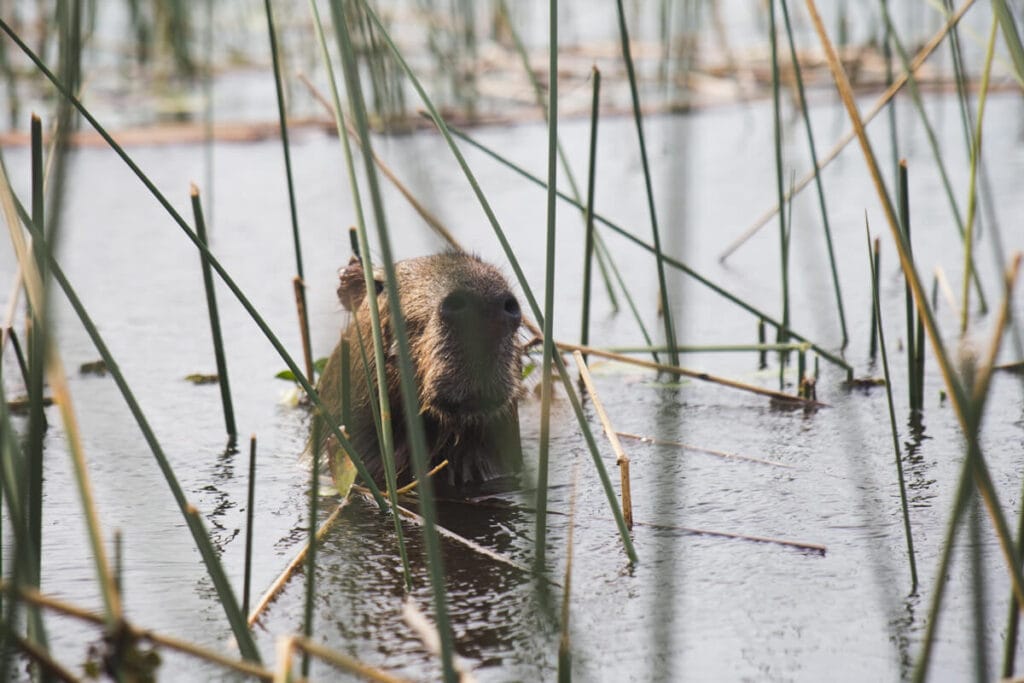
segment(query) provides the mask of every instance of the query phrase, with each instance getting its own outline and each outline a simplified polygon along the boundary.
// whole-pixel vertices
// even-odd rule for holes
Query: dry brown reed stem
[[[530,568],[517,562],[503,554],[485,547],[440,525],[435,525],[439,535],[462,545],[477,553],[527,574],[532,573]],[[424,524],[423,518],[418,514],[400,505],[396,508],[400,515],[420,526]],[[372,501],[368,489],[355,484],[352,489],[368,500]]]
[[[721,458],[738,460],[782,468],[795,469],[794,466],[776,461],[720,451],[657,438],[620,431],[616,433],[622,437],[637,440],[646,443],[676,447],[685,450],[702,453]]]
[[[402,495],[410,492],[416,488],[419,482],[418,480],[414,480],[414,481],[396,490],[396,495]],[[427,473],[428,478],[433,476],[449,464],[449,460],[445,459]]]
[[[293,283],[295,298],[303,352],[306,370],[306,377],[311,384],[315,381],[314,372],[314,366],[312,356],[309,336],[307,315],[305,301],[305,286],[301,277],[295,276],[293,279]]]
[[[386,177],[428,225],[436,233],[453,248],[460,252],[466,252],[462,246],[440,220],[421,203],[415,197],[408,188],[397,176],[388,165],[383,162],[374,151],[372,158],[379,171]],[[334,112],[334,107],[304,73],[299,72],[298,77],[307,88],[312,96],[323,106],[327,113],[333,120]],[[361,142],[357,133],[344,117],[341,118],[346,121],[346,129],[350,138],[354,141],[357,147],[361,148]]]
[[[795,548],[801,550],[815,552],[824,555],[827,550],[827,546],[820,544],[769,537],[711,530],[677,525],[636,521],[636,526],[648,527],[661,530],[676,531],[698,535],[710,536],[778,545]]]
[[[613,427],[600,399],[593,381],[581,352],[577,350],[573,352],[573,357],[581,377],[591,398],[596,412],[602,424],[603,429],[609,441],[616,456],[616,462],[620,469],[621,481],[621,495],[623,515],[628,528],[632,529],[633,523],[630,478],[629,468],[630,460],[623,450],[617,434]],[[570,521],[573,513],[570,509]]]
[[[265,592],[247,618],[247,624],[251,627],[256,624],[269,605],[273,602],[298,568],[302,566],[309,550],[308,542],[298,552]],[[321,524],[316,533],[315,540],[319,542],[329,529],[335,522],[343,509],[348,505],[351,497],[345,497],[326,520]]]
[[[407,679],[401,678],[366,665],[348,656],[330,649],[320,644],[301,636],[295,636],[291,638],[292,648],[303,651],[344,671],[358,675],[367,680],[382,683],[406,683]]]
[[[695,371],[676,366],[657,363],[582,345],[563,342],[556,342],[556,347],[560,350],[567,352],[579,351],[589,356],[596,356],[623,363],[656,370],[674,375],[688,377],[721,385],[769,397],[781,401],[813,407],[827,407],[827,404],[794,395],[712,375],[708,373]]]
[[[18,648],[30,659],[37,663],[41,671],[48,675],[42,677],[42,680],[58,679],[70,683],[78,683],[82,680],[52,658],[48,651],[38,645],[19,635],[15,635],[14,640]]]
[[[952,288],[943,268],[937,265],[934,270],[934,275],[944,299],[956,318],[960,319],[959,305],[953,292]]]
[[[274,683],[292,683],[292,653],[296,636],[280,636],[277,642],[276,649],[276,657],[277,665],[274,671],[272,681]]]
[[[911,73],[915,73],[921,67],[931,54],[943,41],[950,30],[955,26],[966,11],[974,4],[974,0],[967,0],[948,18],[946,22],[918,52],[910,63]],[[764,213],[743,233],[732,242],[719,256],[719,260],[723,261],[768,223],[780,210],[777,204]],[[886,89],[862,119],[864,125],[878,115],[896,94],[909,81],[909,74],[904,72]],[[817,166],[817,171],[822,170],[839,156],[842,151],[858,134],[855,127],[845,133],[826,155],[821,158]],[[814,180],[816,170],[812,170],[797,181],[783,199],[788,200]]]
[[[902,240],[900,227],[853,96],[851,87],[817,10],[815,0],[806,0],[809,13],[823,47],[839,93],[855,130],[898,251],[902,270],[908,277],[918,312],[927,330],[936,360],[939,365],[962,430],[968,442],[968,452],[978,449],[976,427],[972,433],[969,415],[980,404],[984,394],[969,396],[957,379],[957,375],[943,346],[942,338],[927,303],[927,297],[909,254]],[[997,536],[1007,567],[1017,604],[1024,607],[1024,581],[1018,563],[1016,550],[1000,506],[984,459],[979,452],[967,465]],[[1012,274],[1007,274],[1007,289],[1000,321],[1005,322],[1012,290],[1012,278],[1021,259],[1015,256]],[[997,349],[1002,336],[1002,327],[999,327],[992,347]],[[982,381],[975,383],[975,390],[979,389]]]
[[[991,337],[989,347],[985,356],[976,373],[973,391],[972,400],[979,403],[987,393],[993,372],[996,367],[995,363],[1001,344],[1003,333],[1011,316],[1011,296],[1015,286],[1021,264],[1022,256],[1021,252],[1014,252],[1004,274],[1005,297],[998,313],[994,326],[995,331]]]
[[[198,645],[177,638],[139,627],[123,619],[118,625],[135,638],[146,640],[160,646],[186,654],[267,681],[272,680],[272,672],[250,662],[230,658]],[[21,586],[14,597],[24,601],[64,615],[102,627],[107,623],[104,616],[27,587]],[[11,595],[11,586],[5,582],[0,582],[0,591],[7,595]]]

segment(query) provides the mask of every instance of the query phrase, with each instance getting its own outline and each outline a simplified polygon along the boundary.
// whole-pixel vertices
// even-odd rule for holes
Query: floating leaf
[[[94,375],[105,376],[107,373],[107,367],[103,359],[95,361],[81,364],[79,370],[80,374],[87,375]]]
[[[208,374],[194,373],[187,375],[184,379],[196,385],[200,385],[216,383],[220,380],[217,374]]]

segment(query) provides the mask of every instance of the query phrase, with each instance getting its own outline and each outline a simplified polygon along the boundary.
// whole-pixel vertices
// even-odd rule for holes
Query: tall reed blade
[[[917,354],[918,342],[916,334],[916,327],[913,297],[908,277],[904,276],[905,288],[905,302],[909,400],[911,412],[921,410],[921,401],[918,395],[919,382],[916,374],[918,366]],[[913,264],[913,255],[911,235],[908,171],[906,159],[901,159],[898,164],[898,197],[900,219],[899,224],[907,246],[908,256]]]
[[[29,429],[26,451],[28,462],[28,473],[26,502],[28,506],[26,513],[28,528],[35,554],[30,575],[24,577],[30,587],[40,588],[41,574],[42,523],[43,507],[43,439],[47,427],[43,400],[45,365],[44,361],[48,335],[46,279],[47,275],[45,241],[36,239],[32,245],[35,262],[44,290],[41,300],[36,302],[28,301],[28,380],[27,387],[30,404]],[[32,222],[41,232],[45,227],[44,215],[45,193],[43,185],[44,168],[41,123],[39,116],[33,115],[31,121]],[[30,623],[30,638],[36,639],[32,632]]]
[[[872,302],[871,311],[869,352],[869,356],[873,362],[877,357],[878,341],[880,324],[877,307]],[[873,290],[877,290],[879,286],[880,268],[880,244],[877,238],[873,243],[872,252],[872,266],[871,273]]]
[[[309,639],[313,633],[317,541],[318,519],[321,441],[320,427],[321,421],[314,418],[311,438],[312,460],[310,473],[308,548],[305,571],[306,577],[303,628],[303,635]],[[301,670],[304,677],[309,677],[310,660],[308,653],[303,653]]]
[[[593,89],[591,115],[591,128],[588,173],[586,227],[584,258],[583,293],[582,298],[581,345],[589,345],[591,283],[591,269],[593,257],[594,241],[594,229],[593,212],[595,191],[596,169],[596,151],[600,85],[601,74],[595,65],[592,70]]]
[[[775,168],[777,197],[779,204],[779,236],[781,268],[782,311],[782,325],[777,331],[777,342],[782,343],[788,341],[787,331],[789,326],[789,291],[787,227],[785,197],[782,163],[782,143],[780,97],[775,0],[769,0],[769,29],[771,49],[772,90],[773,108],[773,133],[775,157]],[[780,374],[780,390],[783,388]]]
[[[658,277],[660,297],[660,309],[663,317],[666,345],[670,347],[669,357],[671,365],[679,365],[678,354],[675,350],[676,342],[675,328],[672,322],[672,315],[662,254],[662,249],[646,147],[636,78],[622,0],[617,0],[618,20],[622,50],[630,86],[633,114],[637,132],[644,176],[648,207],[652,228],[653,241]],[[550,182],[554,184],[553,178]]]
[[[250,439],[249,464],[248,470],[246,516],[245,551],[242,610],[242,615],[248,615],[249,611],[251,591],[251,579],[254,519],[256,464],[256,454],[257,440],[254,433]]]
[[[207,258],[201,255],[202,273],[213,342],[226,431],[232,441],[236,438],[237,432],[222,336],[218,309],[210,264]],[[200,200],[199,189],[193,184],[190,195],[196,227],[197,238],[208,248],[206,225]]]

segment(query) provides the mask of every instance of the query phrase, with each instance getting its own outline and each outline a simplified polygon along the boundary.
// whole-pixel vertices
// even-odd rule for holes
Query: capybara
[[[465,496],[513,487],[522,466],[517,403],[521,393],[522,361],[518,332],[522,319],[519,303],[500,271],[473,255],[451,252],[399,261],[394,266],[414,369],[431,468],[447,459],[448,465],[433,477],[434,487],[444,494]],[[378,486],[384,487],[384,464],[373,411],[379,402],[370,310],[361,261],[354,259],[339,274],[338,298],[353,315],[343,335],[348,342],[348,363],[351,379],[348,411],[342,409],[346,399],[341,392],[342,343],[334,349],[320,377],[318,391],[329,413],[341,421],[346,412],[350,413],[346,433]],[[401,393],[397,343],[393,332],[383,272],[378,269],[374,283],[381,322],[387,389],[392,415],[395,462],[399,486],[414,479]],[[321,430],[329,458],[338,454],[338,441]]]

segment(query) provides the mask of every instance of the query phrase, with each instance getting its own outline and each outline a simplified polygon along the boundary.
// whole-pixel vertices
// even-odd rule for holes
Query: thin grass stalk
[[[324,405],[310,383],[291,356],[263,318],[216,258],[199,242],[186,221],[125,151],[77,98],[47,67],[13,30],[7,22],[0,18],[0,29],[11,38],[62,96],[70,102],[137,177],[200,252],[206,255],[215,271],[239,302],[288,367],[315,407],[326,413]],[[348,440],[335,425],[330,424],[331,432],[350,456],[381,509],[387,509],[379,489],[369,476],[361,458]]]
[[[303,627],[303,634],[307,639],[313,635],[316,563],[317,539],[321,442],[320,437],[320,420],[314,418],[313,422],[311,447],[312,453],[309,512],[308,549],[305,568],[306,576]],[[308,677],[310,672],[310,662],[308,653],[303,652],[301,670],[303,677]]]
[[[558,92],[558,32],[557,0],[549,0],[549,89],[548,120],[548,176],[545,287],[543,326],[542,374],[541,389],[541,418],[537,468],[534,566],[536,574],[543,575],[546,570],[547,509],[551,406],[553,385],[552,378],[552,357],[555,353],[553,334],[555,279],[556,215],[557,152]]]
[[[594,231],[593,212],[595,193],[596,167],[596,151],[600,85],[601,74],[595,65],[592,69],[593,88],[591,116],[591,128],[588,171],[586,229],[584,255],[584,266],[580,344],[589,345],[591,282],[591,269],[593,257],[594,241]]]
[[[567,529],[566,554],[566,563],[564,573],[561,611],[561,624],[558,653],[558,663],[557,676],[559,683],[572,683],[572,654],[570,630],[571,586],[575,518],[578,478],[578,462],[574,464]],[[585,372],[585,363],[580,356],[576,360],[581,372]]]
[[[873,362],[877,358],[878,338],[880,325],[877,307],[872,303],[871,310],[870,325],[869,357]],[[874,241],[871,252],[872,263],[871,274],[873,291],[878,289],[879,285],[880,269],[880,243],[878,237]]]
[[[26,296],[31,326],[27,339],[28,351],[28,374],[26,387],[30,403],[29,431],[26,449],[28,464],[26,519],[35,554],[27,580],[29,585],[38,589],[41,585],[41,565],[43,494],[43,441],[47,426],[43,402],[46,346],[49,334],[47,303],[45,241],[39,240],[32,243],[33,257],[44,289],[39,300],[33,301]],[[31,141],[32,221],[42,231],[44,224],[44,206],[45,202],[43,149],[40,117],[33,114],[31,121]],[[38,624],[29,622],[30,639],[36,641],[44,635],[32,632]],[[16,224],[11,229],[19,229]]]
[[[1019,600],[1024,604],[1024,577],[1014,558],[1015,553],[1012,539],[985,461],[981,454],[976,432],[971,430],[970,417],[972,412],[980,413],[986,398],[993,360],[981,374],[975,389],[976,396],[972,399],[956,376],[924,294],[923,286],[910,260],[894,210],[856,106],[848,80],[821,22],[814,0],[805,0],[825,52],[829,66],[844,104],[854,126],[888,223],[896,244],[903,272],[910,277],[916,305],[924,323],[960,424],[968,440],[968,464],[995,531],[1010,574],[1011,582]],[[993,339],[991,355],[994,360],[1008,314],[1009,301],[1020,260],[1019,253],[1006,273],[1007,294],[1000,312],[997,334]],[[974,451],[978,457],[970,457]]]
[[[973,247],[977,200],[977,179],[978,167],[981,162],[983,122],[994,53],[998,21],[993,17],[986,50],[985,61],[978,98],[978,112],[970,152],[970,176],[968,196],[966,231],[964,241],[964,281],[962,290],[961,321],[961,335],[966,333],[969,315],[969,293],[973,270]]]
[[[454,646],[446,599],[444,571],[439,539],[436,528],[436,513],[432,485],[426,479],[429,454],[426,443],[408,337],[402,312],[388,229],[375,167],[372,160],[368,121],[356,62],[353,53],[347,26],[343,20],[336,23],[336,31],[341,44],[346,88],[360,138],[365,169],[381,250],[392,332],[396,343],[404,412],[411,449],[411,458],[415,475],[421,482],[419,493],[424,521],[424,539],[438,633],[440,639],[441,663],[446,683],[453,683],[457,680],[453,662]],[[341,17],[340,0],[332,0],[331,7],[335,17]],[[363,3],[368,13],[376,19],[369,4]],[[367,290],[372,288],[368,280]]]
[[[969,545],[964,551],[969,554],[972,598],[971,603],[973,640],[972,657],[974,661],[975,679],[978,683],[986,683],[991,680],[989,658],[987,650],[988,622],[986,603],[986,594],[982,554],[981,525],[981,514],[980,506],[976,499],[970,509],[969,521]]]
[[[8,334],[4,337],[10,339],[12,348],[14,351],[17,363],[25,386],[29,387],[29,374],[27,362],[17,335],[13,327],[9,327],[4,329]]]
[[[280,57],[272,8],[270,0],[264,0],[264,4],[267,21],[275,84],[276,97],[288,192],[289,205],[296,262],[296,274],[304,282],[304,276],[293,174],[292,170],[283,81],[281,70]],[[303,343],[303,354],[307,361],[307,377],[313,382],[312,363],[312,354],[309,342],[308,323],[300,318],[300,330]],[[305,289],[303,284],[298,295],[301,300],[301,308],[305,309]]]
[[[243,656],[258,661],[258,652],[247,630],[229,585],[225,594],[222,589],[227,583],[219,558],[201,525],[196,526],[190,520],[188,511],[190,507],[166,457],[113,357],[71,285],[56,260],[52,252],[48,250],[49,268],[54,279],[64,292],[122,394],[152,452],[193,535],[226,613]],[[13,207],[9,207],[8,221],[12,220]],[[0,190],[9,189],[8,185],[0,182]],[[36,233],[33,239],[42,240],[41,234]],[[32,225],[23,214],[26,225]],[[9,194],[1,192],[5,198],[10,198]]]
[[[672,350],[669,354],[670,364],[679,365],[678,353],[673,349],[676,345],[676,337],[668,295],[668,290],[662,254],[662,249],[643,128],[639,97],[622,0],[616,0],[621,45],[629,82],[634,119],[637,131],[641,159],[644,175],[648,209],[651,223],[659,286],[661,311],[663,319],[666,343]],[[554,185],[554,178],[549,181]]]
[[[818,159],[805,91],[800,62],[797,54],[786,0],[781,0],[781,6],[799,98],[801,111],[807,135],[809,152],[813,166],[814,177],[826,243],[842,335],[842,349],[848,345],[848,336],[842,295],[835,258],[834,249],[822,181],[818,167]],[[795,189],[791,187],[789,194],[791,202]]]
[[[443,137],[469,183],[499,242],[522,290],[534,318],[540,322],[544,319],[533,292],[498,220],[461,152],[452,137],[453,133],[438,111],[372,8],[367,6],[368,15],[381,32],[382,37],[427,109],[429,116]],[[595,440],[574,387],[561,356],[555,353],[553,359],[598,473],[609,506],[613,512],[622,542],[631,563],[639,561],[615,499],[615,494]]]
[[[909,402],[911,411],[918,411],[921,407],[921,401],[917,392],[919,384],[916,374],[918,365],[916,352],[918,347],[916,333],[915,313],[912,293],[908,279],[904,276],[905,288],[905,304],[908,374]],[[898,164],[898,184],[899,190],[897,194],[900,219],[900,228],[905,239],[911,261],[913,261],[910,214],[908,167],[905,159],[901,159]]]
[[[308,319],[306,306],[305,285],[301,277],[295,276],[292,281],[296,304],[297,316],[299,322],[300,334],[303,350],[306,372],[311,381],[315,379],[315,369],[310,347],[310,343]]]
[[[899,145],[897,131],[897,109],[895,100],[888,103],[886,110],[889,127],[890,150],[895,178],[900,179],[900,162]],[[891,87],[894,80],[891,32],[889,25],[883,23],[884,34],[883,32],[882,47],[885,64],[885,78],[887,87]],[[901,204],[903,200],[902,187],[897,184],[897,203]],[[882,4],[887,4],[888,0],[881,0]],[[955,26],[950,33],[955,33]]]
[[[237,436],[236,426],[219,316],[211,269],[208,260],[201,256],[202,273],[212,337],[226,431],[232,442]],[[207,231],[198,189],[194,184],[190,193],[196,228],[197,237],[208,249]]]
[[[703,276],[681,261],[663,253],[660,258],[665,264],[686,274],[729,301],[778,329],[783,326],[780,321],[749,304]],[[471,137],[463,131],[446,124],[444,131],[459,138],[492,158],[524,178],[543,188],[547,188],[547,183]],[[602,215],[595,212],[593,217],[596,222],[601,224],[649,253],[656,254],[656,249],[642,240]],[[811,343],[814,350],[823,357],[852,374],[853,368],[846,361],[802,335],[790,329],[789,336],[800,341]],[[559,198],[581,209],[585,208],[560,191],[556,193]]]
[[[341,143],[356,213],[356,252],[363,268],[366,295],[371,321],[371,334],[373,343],[379,411],[373,411],[384,467],[386,484],[399,553],[402,563],[406,591],[412,590],[411,568],[409,564],[404,535],[400,520],[394,509],[397,504],[397,476],[394,455],[392,416],[387,378],[385,373],[386,361],[376,287],[371,285],[376,279],[355,166],[346,126],[342,116],[341,101],[317,6],[315,0],[310,0],[310,7],[332,96],[335,123]],[[341,6],[332,1],[331,9],[340,51],[343,49],[340,25],[346,21]],[[367,378],[368,393],[372,393],[373,384],[369,376],[368,361],[359,326],[356,326],[362,359]],[[374,158],[372,149],[363,148],[364,157]]]
[[[769,33],[771,49],[772,92],[773,110],[773,135],[775,158],[775,169],[777,196],[780,208],[779,213],[779,236],[781,269],[782,309],[782,326],[777,331],[777,341],[781,343],[787,341],[786,331],[789,326],[789,293],[787,228],[785,198],[782,164],[782,141],[780,103],[780,85],[779,78],[775,0],[769,0]],[[783,387],[781,373],[785,363],[780,363],[780,391]]]
[[[868,258],[871,265],[872,287],[872,297],[881,351],[887,401],[896,468],[899,487],[904,529],[911,577],[911,587],[910,594],[917,594],[918,579],[909,510],[895,412],[890,374],[880,307],[877,268],[878,239],[874,239],[874,249],[873,249],[865,215],[865,229],[868,242]]]
[[[892,42],[898,53],[904,70],[908,75],[908,84],[910,93],[924,128],[941,181],[962,241],[967,249],[968,245],[964,220],[953,192],[952,186],[935,132],[927,115],[916,80],[910,65],[910,59],[893,25],[886,5],[882,3],[881,7],[883,16],[889,31]],[[969,275],[977,294],[981,313],[987,312],[987,302],[977,271],[972,261]]]
[[[242,611],[242,615],[248,615],[249,611],[251,591],[252,560],[253,543],[256,466],[257,438],[254,433],[250,438],[249,462],[247,486],[245,548]]]
[[[965,0],[958,9],[922,47],[911,62],[911,70],[902,74],[877,98],[872,107],[862,118],[865,125],[875,117],[906,84],[910,73],[915,73],[942,42],[949,30],[956,26],[965,13],[974,4],[975,0]],[[734,252],[774,218],[779,209],[779,205],[775,205],[767,210],[749,227],[730,244],[719,256],[719,261],[724,261]],[[838,140],[818,164],[817,169],[822,170],[837,158],[846,146],[857,137],[856,129],[851,128]],[[814,170],[802,176],[793,188],[793,192],[801,192],[814,178]]]
[[[1018,81],[1024,82],[1024,50],[1014,16],[1005,0],[992,0],[993,12],[999,22],[1016,74]]]

